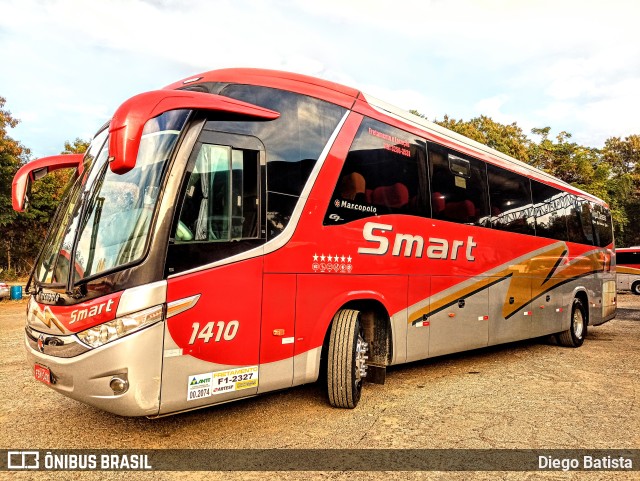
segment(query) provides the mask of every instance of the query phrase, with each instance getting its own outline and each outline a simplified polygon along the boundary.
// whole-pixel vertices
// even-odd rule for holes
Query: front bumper
[[[32,367],[37,363],[50,369],[52,378],[51,388],[66,396],[109,412],[124,416],[153,416],[159,413],[164,327],[164,322],[159,322],[151,326],[112,342],[74,357],[64,358],[44,354],[31,347],[28,336],[24,335],[28,362]],[[109,385],[114,376],[128,380],[129,387],[126,392],[116,395]]]

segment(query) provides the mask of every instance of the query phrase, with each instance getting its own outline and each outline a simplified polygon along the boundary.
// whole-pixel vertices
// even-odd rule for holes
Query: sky
[[[80,138],[88,141],[124,100],[141,92],[154,90],[204,71],[232,67],[255,67],[289,71],[315,76],[354,87],[406,110],[416,109],[431,120],[448,117],[467,120],[483,114],[501,123],[516,123],[533,139],[531,128],[550,126],[552,137],[563,131],[571,133],[573,142],[601,148],[607,138],[640,134],[640,2],[636,0],[325,0],[319,1],[233,0],[0,0],[0,97],[7,99],[4,108],[22,122],[8,134],[31,150],[32,159],[61,152],[65,142]]]

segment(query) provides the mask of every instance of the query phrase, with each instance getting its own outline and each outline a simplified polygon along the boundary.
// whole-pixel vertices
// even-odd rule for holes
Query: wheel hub
[[[367,368],[366,361],[368,358],[367,354],[368,350],[368,344],[359,333],[356,345],[355,370],[356,378],[357,382],[366,377],[367,373]]]
[[[584,319],[581,311],[579,309],[575,311],[574,316],[573,322],[574,326],[574,332],[575,336],[579,339],[582,338],[584,330]]]

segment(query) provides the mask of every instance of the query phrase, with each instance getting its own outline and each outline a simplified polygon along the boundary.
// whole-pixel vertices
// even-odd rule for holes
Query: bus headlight
[[[123,316],[80,332],[76,334],[79,340],[90,347],[95,348],[125,336],[162,320],[164,311],[162,304],[145,310]]]

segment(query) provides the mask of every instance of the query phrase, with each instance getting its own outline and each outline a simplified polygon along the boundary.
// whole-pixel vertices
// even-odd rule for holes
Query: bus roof
[[[398,127],[411,130],[418,135],[479,158],[485,161],[573,193],[599,204],[607,206],[603,200],[530,165],[492,148],[443,127],[435,123],[350,87],[311,76],[275,70],[247,68],[234,68],[209,71],[169,84],[165,89],[178,89],[203,83],[218,82],[236,83],[269,87],[292,91],[324,100],[389,123],[390,119],[397,122],[390,122]]]

